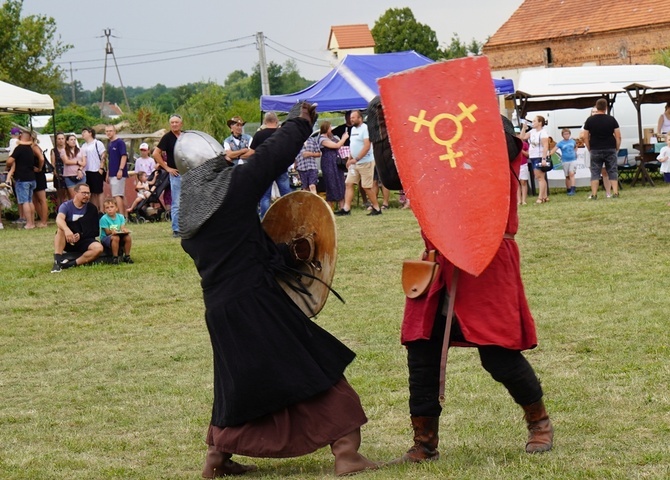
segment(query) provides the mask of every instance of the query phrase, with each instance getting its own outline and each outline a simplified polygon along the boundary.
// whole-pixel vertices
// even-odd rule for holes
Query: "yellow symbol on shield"
[[[429,133],[434,142],[446,147],[447,153],[439,156],[439,160],[449,160],[451,168],[456,168],[455,159],[460,157],[464,154],[459,151],[455,153],[452,149],[452,145],[461,139],[463,129],[461,121],[467,118],[472,123],[476,122],[476,118],[471,114],[478,109],[474,104],[467,108],[461,101],[458,105],[462,112],[457,117],[451,114],[445,113],[435,116],[431,122],[425,120],[426,110],[420,110],[418,117],[410,115],[409,120],[415,123],[414,129],[414,133],[418,133],[424,125],[429,127]],[[451,120],[455,124],[456,132],[451,139],[445,140],[438,137],[435,132],[436,125],[443,119]]]

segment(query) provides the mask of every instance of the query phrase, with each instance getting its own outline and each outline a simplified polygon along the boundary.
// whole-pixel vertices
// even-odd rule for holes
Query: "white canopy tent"
[[[52,113],[54,110],[54,104],[53,100],[49,95],[41,94],[0,81],[0,114],[34,114],[47,112]]]
[[[0,115],[23,114],[27,114],[31,116],[31,122],[33,115],[47,113],[53,116],[55,111],[53,99],[49,95],[37,93],[5,82],[0,81]],[[51,138],[47,135],[39,135],[40,145],[42,149],[50,150],[52,146]]]

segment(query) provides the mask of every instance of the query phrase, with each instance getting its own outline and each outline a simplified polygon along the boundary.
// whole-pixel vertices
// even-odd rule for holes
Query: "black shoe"
[[[336,217],[337,216],[345,216],[350,215],[351,211],[349,210],[341,209],[335,212]]]
[[[134,264],[134,262],[130,256],[128,255],[124,255],[123,258],[123,262],[129,264]]]
[[[381,208],[380,210],[375,210],[374,208],[366,215],[371,216],[383,215],[382,214]]]
[[[180,238],[180,233],[177,231],[173,231],[172,236],[174,238]]]
[[[54,262],[52,268],[51,273],[60,273],[62,270],[58,260],[54,260]]]
[[[76,261],[77,260],[72,260],[65,258],[67,259],[63,259],[59,262],[60,264],[61,269],[65,269],[77,266]]]
[[[111,263],[114,265],[119,265],[119,258],[118,256],[114,256]]]

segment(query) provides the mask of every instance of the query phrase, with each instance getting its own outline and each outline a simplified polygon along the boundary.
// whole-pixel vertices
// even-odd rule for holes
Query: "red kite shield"
[[[412,209],[426,236],[455,266],[477,276],[488,266],[500,246],[508,218],[510,195],[509,164],[505,139],[492,77],[486,57],[472,57],[438,63],[383,78],[378,81],[390,141],[403,187],[411,201]]]

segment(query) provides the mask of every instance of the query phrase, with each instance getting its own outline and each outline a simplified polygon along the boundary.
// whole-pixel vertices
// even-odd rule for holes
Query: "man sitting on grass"
[[[91,196],[90,188],[85,182],[74,186],[74,198],[60,205],[56,219],[57,230],[54,242],[54,262],[51,273],[59,273],[62,269],[90,263],[99,257],[103,251],[103,245],[96,240],[99,231],[98,216],[98,210],[93,204],[89,203]],[[82,253],[79,257],[74,260],[64,257],[64,252]]]

